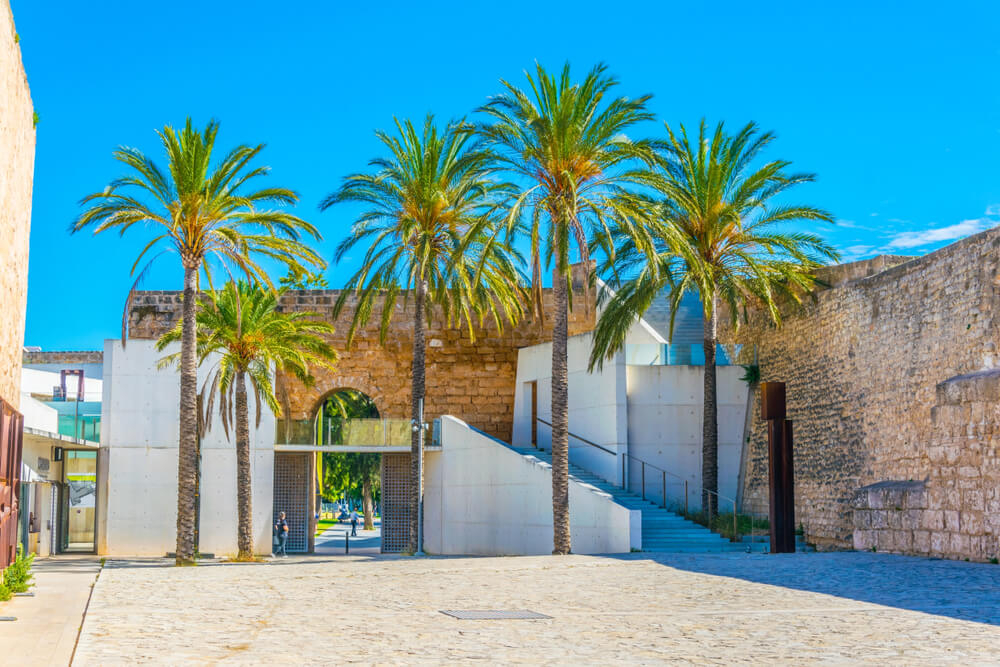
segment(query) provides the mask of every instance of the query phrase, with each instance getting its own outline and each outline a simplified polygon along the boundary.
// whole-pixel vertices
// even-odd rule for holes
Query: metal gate
[[[312,454],[308,453],[274,453],[273,515],[276,521],[279,512],[285,511],[290,533],[285,547],[288,552],[306,553],[309,548],[309,534],[310,520],[309,513],[310,461]]]
[[[23,416],[6,402],[0,399],[0,570],[5,568],[16,558],[16,550],[18,527],[18,500],[22,459]]]
[[[381,481],[382,507],[381,528],[382,532],[381,543],[381,551],[387,553],[397,553],[406,551],[409,547],[409,534],[410,520],[409,507],[410,469],[410,453],[387,453],[382,455]]]

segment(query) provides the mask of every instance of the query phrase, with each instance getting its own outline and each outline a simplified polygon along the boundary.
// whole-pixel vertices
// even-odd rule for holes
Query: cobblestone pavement
[[[492,663],[602,664],[615,663],[745,663],[1000,664],[1000,566],[865,553],[780,555],[634,555],[615,557],[430,558],[425,559],[342,557],[293,558],[265,564],[214,564],[176,569],[161,561],[110,561],[98,580],[81,635],[75,665],[192,662],[215,664],[441,663],[470,660]],[[444,609],[533,610],[553,617],[549,620],[462,621],[439,613]]]

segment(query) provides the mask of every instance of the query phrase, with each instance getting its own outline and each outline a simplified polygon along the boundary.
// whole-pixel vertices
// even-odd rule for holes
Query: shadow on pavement
[[[1000,566],[995,565],[898,555],[861,552],[829,552],[797,554],[672,554],[642,553],[607,557],[634,560],[651,560],[675,569],[822,594],[880,605],[987,624],[1000,625]]]

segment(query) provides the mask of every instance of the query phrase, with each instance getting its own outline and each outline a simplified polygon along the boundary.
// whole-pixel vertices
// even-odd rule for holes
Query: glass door
[[[63,465],[66,488],[64,511],[66,532],[63,544],[66,552],[95,552],[95,542],[97,473],[97,451],[74,451],[66,451]]]

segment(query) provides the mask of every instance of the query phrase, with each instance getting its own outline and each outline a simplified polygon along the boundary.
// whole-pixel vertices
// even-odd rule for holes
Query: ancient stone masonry
[[[978,373],[1000,367],[1000,286],[997,281],[1000,230],[989,230],[917,259],[884,258],[832,268],[821,275],[829,285],[799,312],[787,316],[780,328],[758,325],[743,328],[736,338],[746,344],[757,344],[762,381],[786,381],[789,417],[795,421],[796,517],[804,526],[807,539],[822,548],[850,548],[857,544],[903,552],[983,559],[997,556],[997,522],[1000,515],[997,436],[1000,431],[1000,378],[994,373]],[[765,425],[758,420],[751,431],[743,507],[765,513],[767,504],[767,458]],[[872,483],[909,481],[924,483],[919,502],[925,506],[874,507],[868,499],[881,497]],[[884,530],[909,532],[908,538]]]
[[[19,404],[21,357],[24,335],[34,154],[35,147],[34,110],[18,44],[10,6],[8,0],[0,0],[0,397],[16,408]]]
[[[507,440],[511,437],[518,349],[550,340],[551,316],[543,324],[527,321],[500,330],[490,321],[476,331],[474,340],[464,331],[446,325],[439,316],[428,323],[427,344],[426,417],[430,420],[444,414],[454,415],[497,438]],[[341,357],[333,371],[318,370],[314,386],[306,387],[294,379],[285,379],[289,394],[292,420],[312,419],[325,395],[339,389],[358,389],[373,398],[382,417],[409,418],[412,351],[412,301],[399,300],[385,344],[380,344],[378,337],[380,309],[376,308],[368,327],[358,332],[350,350],[345,345],[354,304],[350,301],[339,319],[333,320],[332,311],[340,290],[306,290],[286,292],[281,303],[285,309],[318,313],[335,324],[334,344]],[[154,338],[173,325],[180,312],[180,295],[176,292],[139,292],[133,301],[129,336],[135,338]],[[588,332],[594,327],[595,307],[592,290],[589,299],[579,290],[574,297],[574,310],[570,316],[570,335]],[[552,292],[546,291],[543,301],[547,312],[551,310]]]
[[[103,363],[103,351],[25,351],[22,356],[23,364],[99,364]]]

